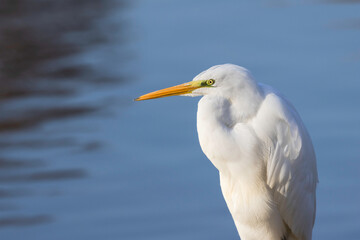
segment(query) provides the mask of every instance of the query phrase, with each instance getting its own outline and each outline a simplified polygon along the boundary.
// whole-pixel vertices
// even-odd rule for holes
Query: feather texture
[[[268,86],[256,83],[251,77],[247,70],[234,65],[227,64],[213,67],[197,76],[194,80],[205,79],[215,79],[217,88],[208,90],[203,93],[204,97],[199,101],[197,119],[197,125],[200,144],[204,153],[219,171],[222,191],[239,233],[243,240],[259,239],[272,240],[286,239],[291,240],[310,240],[315,218],[316,198],[315,194],[316,184],[318,180],[314,150],[308,133],[294,107],[283,97]]]

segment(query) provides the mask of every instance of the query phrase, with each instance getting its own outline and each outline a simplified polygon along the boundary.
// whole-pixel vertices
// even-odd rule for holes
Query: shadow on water
[[[113,44],[117,46],[124,43],[124,39],[120,37],[124,27],[123,22],[113,23],[107,19],[114,7],[118,11],[128,6],[125,1],[102,0],[64,0],[60,1],[38,0],[0,0],[0,151],[0,185],[0,213],[0,227],[24,226],[53,222],[57,217],[50,214],[38,214],[33,212],[29,215],[22,212],[23,208],[19,202],[13,203],[12,199],[26,197],[37,194],[32,183],[37,182],[72,181],[90,176],[85,169],[71,166],[53,167],[51,162],[41,153],[50,148],[61,149],[79,144],[75,136],[55,138],[41,133],[41,127],[51,122],[55,127],[56,131],[63,131],[62,120],[99,117],[98,109],[106,107],[106,99],[101,99],[94,104],[90,101],[84,101],[76,103],[75,99],[83,94],[84,89],[99,89],[104,91],[124,82],[118,71],[114,73],[98,70],[93,62],[84,60],[83,56],[90,53],[99,48]],[[94,140],[79,147],[86,151],[93,151],[101,148],[101,142]],[[98,58],[95,53],[93,61],[98,62]]]

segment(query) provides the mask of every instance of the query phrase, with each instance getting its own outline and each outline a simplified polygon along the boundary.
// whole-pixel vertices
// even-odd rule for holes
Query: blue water
[[[286,95],[298,109],[312,137],[317,154],[320,183],[318,187],[317,216],[312,239],[359,239],[360,231],[360,110],[360,4],[356,1],[218,1],[212,0],[184,1],[147,0],[129,1],[95,0],[83,1],[67,0],[60,3],[27,5],[26,1],[8,2],[1,14],[0,34],[4,39],[1,48],[7,50],[0,57],[0,196],[0,239],[27,239],[41,240],[74,239],[239,239],[236,230],[221,194],[217,171],[200,151],[196,131],[197,98],[176,97],[135,103],[132,99],[144,93],[190,80],[201,71],[215,64],[234,63],[250,69],[257,80],[273,86]]]

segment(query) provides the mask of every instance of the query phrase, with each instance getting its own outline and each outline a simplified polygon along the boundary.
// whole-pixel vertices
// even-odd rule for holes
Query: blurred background
[[[198,99],[176,97],[145,102],[132,102],[133,98],[150,91],[191,80],[195,75],[213,65],[225,63],[234,63],[250,69],[257,80],[273,86],[286,95],[298,109],[313,139],[318,159],[319,176],[317,217],[312,239],[359,239],[360,231],[360,94],[360,1],[316,1],[266,0],[260,1],[168,0],[0,0],[0,238],[13,240],[28,239],[40,240],[87,239],[157,239],[239,239],[236,230],[221,194],[217,172],[201,151],[196,134],[196,112]]]

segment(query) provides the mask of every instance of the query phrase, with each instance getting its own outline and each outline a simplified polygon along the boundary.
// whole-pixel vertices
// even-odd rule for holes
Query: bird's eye
[[[215,82],[215,80],[214,79],[210,79],[206,81],[206,84],[209,86],[213,85]]]

